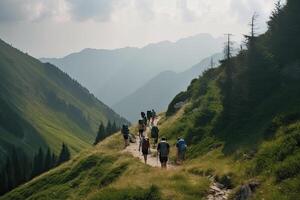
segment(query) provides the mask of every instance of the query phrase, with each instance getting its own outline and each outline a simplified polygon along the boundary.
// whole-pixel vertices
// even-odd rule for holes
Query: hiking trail
[[[231,191],[223,187],[223,185],[215,181],[214,177],[208,177],[211,182],[211,184],[209,188],[208,194],[206,197],[207,200],[227,200],[229,195]],[[142,162],[144,163],[144,158],[141,152],[138,151],[139,147],[139,140],[138,136],[135,135],[137,139],[135,143],[132,143],[123,150],[124,153],[129,153],[133,156],[137,158]],[[150,140],[150,149],[151,153],[148,154],[147,162],[147,166],[148,165],[152,167],[156,167],[160,168],[161,166],[157,156],[157,150],[153,148]],[[167,170],[172,170],[176,168],[177,166],[172,163],[171,164],[169,160],[167,166]],[[145,133],[150,139],[150,128],[148,125]],[[154,120],[154,124],[156,127],[160,118],[158,118]]]
[[[145,134],[149,137],[150,141],[150,152],[148,155],[147,161],[147,165],[154,167],[161,167],[158,157],[156,156],[157,154],[157,150],[154,148],[153,147],[151,143],[152,141],[150,135],[150,128],[148,125],[145,132]],[[140,159],[140,161],[144,163],[144,158],[141,151],[140,153],[138,150],[139,148],[139,141],[140,143],[138,136],[135,135],[136,137],[137,138],[135,143],[129,143],[131,144],[122,151],[125,152],[132,154],[135,157]],[[177,167],[173,164],[169,162],[168,161],[167,168],[168,169],[173,169]],[[159,117],[155,119],[153,125],[156,127],[160,118]]]

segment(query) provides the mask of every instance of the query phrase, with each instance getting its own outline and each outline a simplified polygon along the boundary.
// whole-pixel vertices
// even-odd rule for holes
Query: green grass
[[[100,122],[107,123],[108,120],[115,121],[118,125],[126,121],[98,100],[84,88],[56,67],[49,64],[44,64],[37,60],[0,41],[0,77],[1,81],[0,86],[0,110],[11,109],[3,115],[4,119],[0,123],[0,142],[1,146],[0,151],[0,158],[9,151],[7,145],[14,145],[20,148],[30,155],[33,155],[41,147],[45,149],[48,147],[58,155],[62,142],[66,143],[70,148],[72,153],[77,153],[83,149],[88,148],[93,141],[97,131]],[[17,131],[11,131],[14,127],[20,127]],[[8,127],[8,121],[13,121],[14,123]],[[7,119],[10,115],[13,119]]]

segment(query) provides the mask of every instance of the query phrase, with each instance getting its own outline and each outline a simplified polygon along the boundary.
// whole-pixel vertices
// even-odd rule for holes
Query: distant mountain
[[[23,53],[0,40],[0,141],[0,164],[5,156],[9,155],[10,151],[14,147],[25,152],[29,155],[36,153],[39,147],[44,149],[49,148],[57,154],[63,142],[69,146],[72,152],[76,152],[90,146],[96,134],[98,126],[100,122],[107,123],[108,120],[115,121],[120,124],[126,121],[104,104],[98,100],[86,89],[63,72],[56,67],[50,64],[44,64],[30,56]]]
[[[185,90],[191,81],[193,79],[199,76],[203,71],[211,66],[211,60],[213,60],[215,66],[219,64],[219,60],[223,58],[223,54],[219,53],[204,59],[198,64],[183,72],[178,73],[171,71],[165,71],[156,76],[130,95],[126,97],[116,104],[112,106],[114,110],[124,116],[129,120],[133,122],[139,118],[139,113],[148,109],[154,109],[157,111],[162,111],[166,110],[169,103],[179,92]]]
[[[151,79],[161,72],[168,70],[179,72],[187,69],[204,58],[209,56],[216,52],[220,52],[223,44],[223,38],[214,38],[208,34],[200,34],[195,36],[186,38],[173,42],[166,41],[148,45],[142,48],[131,48],[131,47],[113,50],[107,50],[85,49],[78,53],[74,53],[62,58],[41,58],[41,62],[48,62],[54,64],[84,85],[100,99],[109,105],[113,105],[135,91]]]

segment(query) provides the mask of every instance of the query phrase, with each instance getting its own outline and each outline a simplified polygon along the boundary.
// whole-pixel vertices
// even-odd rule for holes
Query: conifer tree
[[[69,160],[71,155],[70,156],[70,152],[68,146],[64,143],[63,142],[62,147],[58,160],[58,165],[59,165]]]
[[[112,125],[110,121],[108,121],[106,129],[106,133],[105,136],[107,136],[111,134],[112,132]]]
[[[106,133],[105,128],[103,124],[104,123],[101,123],[98,129],[97,135],[93,144],[95,145],[98,144],[105,136],[106,134],[105,131]]]
[[[114,133],[118,131],[118,130],[115,120],[112,126],[112,133]]]
[[[51,168],[58,166],[57,165],[58,160],[57,156],[53,153],[52,152],[51,163]]]
[[[34,157],[33,163],[32,176],[31,176],[32,178],[36,176],[41,174],[44,170],[44,154],[42,148],[41,149],[40,147],[38,152]]]
[[[44,171],[49,171],[47,170],[51,169],[52,165],[52,157],[50,149],[48,148],[47,152],[45,156],[44,165]]]

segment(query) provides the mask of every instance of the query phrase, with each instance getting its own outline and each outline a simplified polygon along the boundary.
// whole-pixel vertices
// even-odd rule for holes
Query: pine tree
[[[47,171],[52,168],[52,157],[50,149],[48,148],[45,158],[44,163],[44,170],[42,171]]]
[[[32,178],[36,176],[41,174],[43,172],[44,166],[44,154],[42,148],[39,148],[39,149],[38,153],[34,156],[33,165],[32,174],[31,176]]]
[[[118,131],[118,130],[115,120],[112,126],[112,133],[114,133]]]
[[[70,158],[70,153],[69,149],[67,145],[63,143],[62,146],[62,147],[58,160],[58,165],[59,165],[69,160]]]
[[[53,168],[57,166],[58,159],[56,155],[53,153],[52,152],[51,163],[51,168]]]
[[[106,129],[106,133],[105,136],[109,136],[108,135],[112,134],[112,125],[110,121],[108,121]]]
[[[101,123],[98,129],[97,135],[93,144],[95,145],[99,143],[106,135],[105,127],[104,127],[103,123]]]

